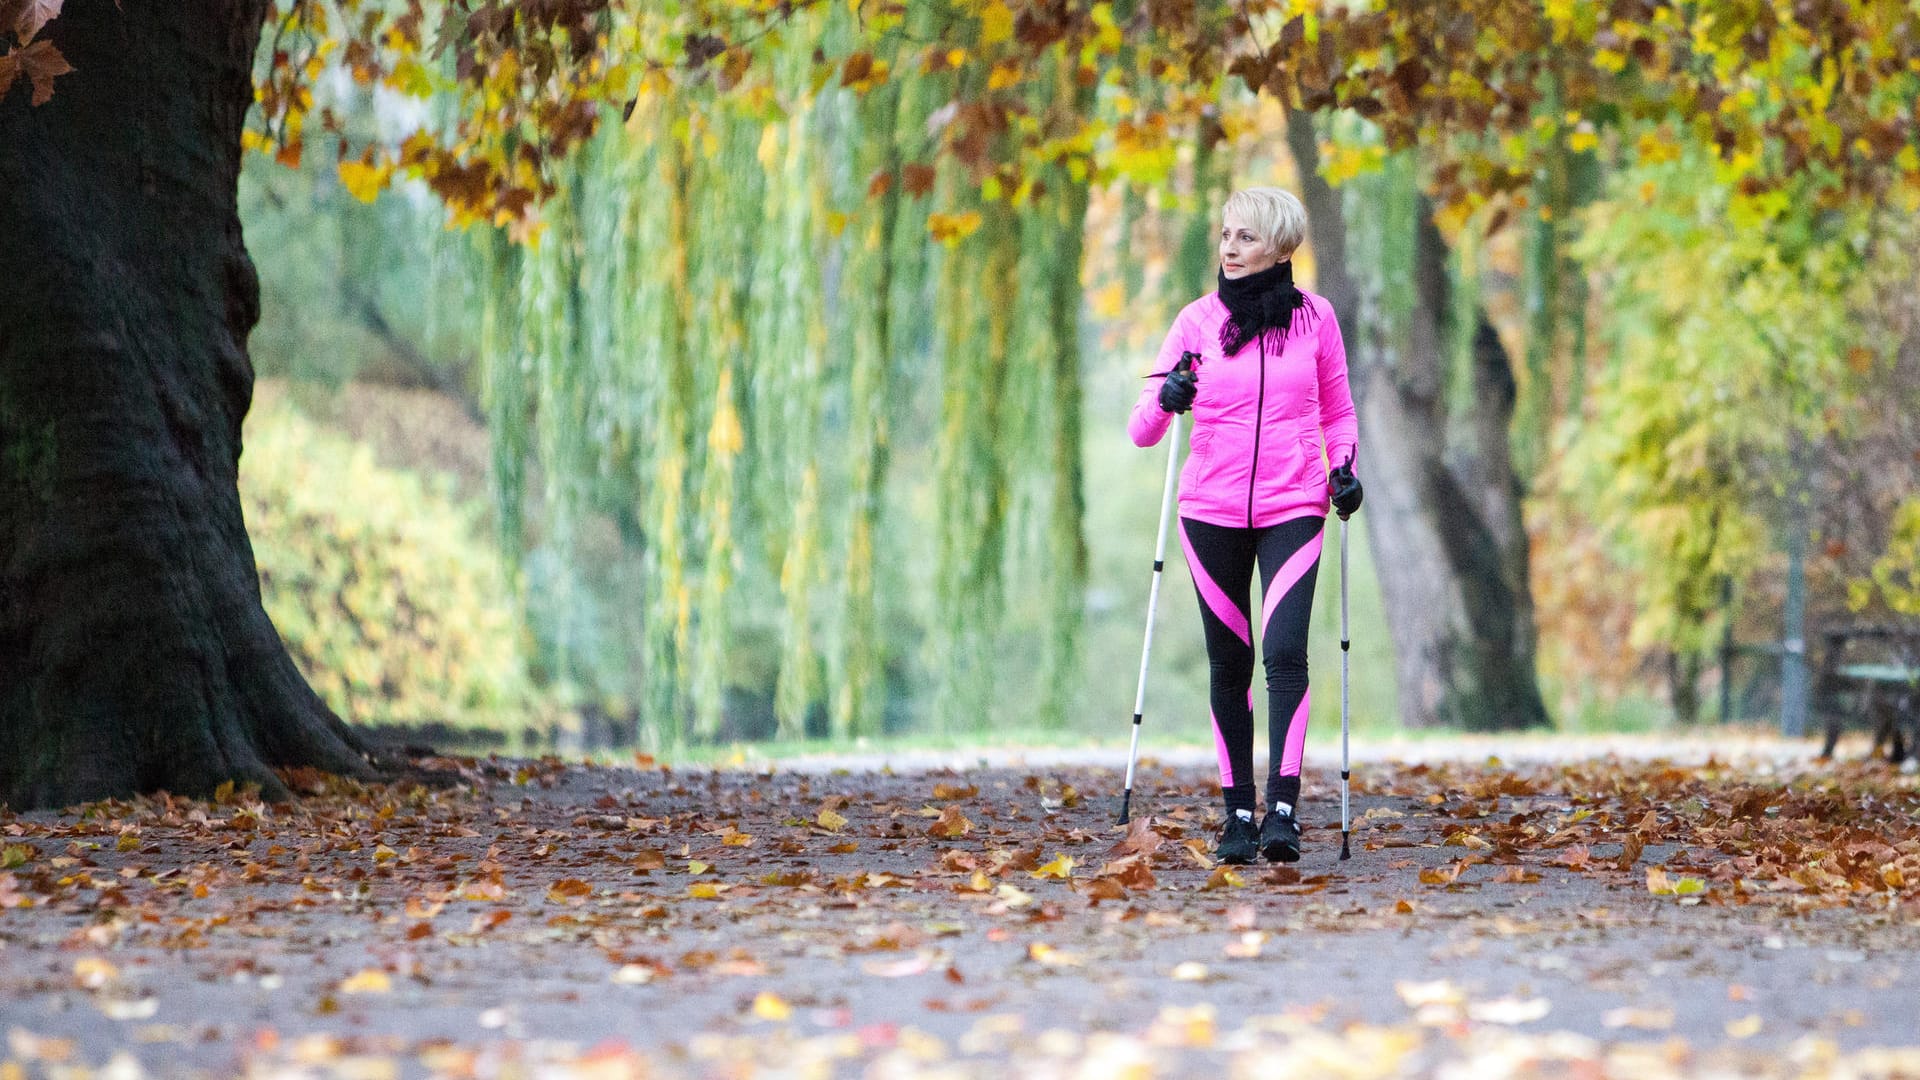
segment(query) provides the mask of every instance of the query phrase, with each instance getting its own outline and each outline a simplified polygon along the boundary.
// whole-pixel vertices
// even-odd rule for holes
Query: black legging
[[[1229,811],[1255,808],[1256,798],[1252,776],[1252,679],[1254,663],[1249,592],[1255,562],[1260,567],[1263,599],[1260,637],[1269,701],[1270,760],[1267,803],[1298,803],[1302,753],[1309,712],[1307,638],[1325,518],[1309,514],[1260,528],[1227,527],[1181,518],[1182,542],[1199,596],[1210,666],[1210,700],[1223,788]]]

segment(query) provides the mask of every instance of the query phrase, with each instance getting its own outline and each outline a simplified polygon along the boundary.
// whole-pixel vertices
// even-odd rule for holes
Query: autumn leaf
[[[1029,871],[1029,875],[1035,878],[1047,878],[1066,879],[1071,877],[1072,871],[1076,863],[1074,859],[1064,854],[1057,854],[1052,860],[1033,870]]]
[[[957,839],[966,835],[973,827],[973,823],[963,815],[957,807],[949,806],[941,810],[937,818],[926,831],[926,836],[944,839]]]
[[[4,99],[15,79],[25,74],[33,88],[31,103],[35,106],[44,105],[53,95],[53,79],[74,70],[57,48],[50,41],[40,40],[0,56],[0,99]]]
[[[848,823],[848,819],[831,808],[823,807],[818,814],[816,820],[820,827],[830,832],[837,832]]]
[[[1202,891],[1213,891],[1244,886],[1247,882],[1231,866],[1223,864],[1214,869],[1205,883],[1202,887]]]
[[[1079,966],[1084,962],[1078,955],[1059,950],[1045,943],[1036,942],[1029,945],[1028,958],[1046,966],[1058,967]]]
[[[1681,897],[1696,895],[1706,891],[1705,882],[1701,879],[1693,877],[1670,878],[1664,869],[1659,867],[1649,867],[1647,871],[1647,888],[1653,895],[1667,895]]]
[[[373,203],[394,172],[392,163],[384,162],[377,164],[365,161],[343,161],[338,164],[338,173],[342,184],[353,197],[363,203]]]
[[[1113,880],[1128,889],[1139,891],[1152,890],[1156,885],[1156,879],[1151,870],[1146,856],[1135,854],[1111,861],[1097,872],[1096,878]]]
[[[1616,868],[1623,871],[1630,870],[1640,857],[1644,850],[1645,841],[1639,833],[1628,833],[1622,843],[1622,852],[1615,862]]]
[[[469,928],[469,934],[480,934],[494,930],[511,919],[512,912],[504,910],[495,910],[476,915]]]
[[[16,0],[12,5],[0,5],[0,22],[5,22],[5,15],[11,15],[12,26],[22,45],[30,44],[34,38],[47,23],[59,15],[65,0]],[[0,95],[4,95],[4,88],[0,86]]]
[[[915,163],[904,165],[902,172],[903,187],[911,195],[915,197],[925,196],[931,192],[937,177],[937,171],[931,166]]]
[[[569,878],[552,882],[545,896],[549,902],[560,903],[585,899],[593,894],[593,887],[583,880]]]
[[[1148,816],[1134,819],[1129,825],[1126,837],[1109,850],[1110,855],[1120,855],[1128,853],[1150,856],[1160,849],[1166,842],[1166,837],[1153,828],[1153,818]]]
[[[753,1000],[752,1010],[756,1018],[777,1022],[789,1020],[792,1015],[792,1008],[784,999],[770,991],[760,991]]]
[[[382,994],[390,992],[392,988],[392,980],[386,972],[378,969],[368,968],[360,971],[342,981],[338,987],[339,992],[345,994]]]
[[[927,228],[932,239],[952,247],[980,228],[984,220],[983,215],[975,210],[961,213],[930,213],[927,218]]]

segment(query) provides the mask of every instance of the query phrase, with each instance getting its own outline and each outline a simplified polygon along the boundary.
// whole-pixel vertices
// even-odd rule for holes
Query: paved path
[[[1340,864],[1334,777],[1309,775],[1308,854],[1296,867],[1224,870],[1206,860],[1218,813],[1207,768],[1157,764],[1141,771],[1135,832],[1112,826],[1115,770],[1027,763],[954,772],[657,771],[468,762],[472,787],[445,792],[341,792],[286,809],[188,803],[0,819],[15,865],[0,881],[0,1076],[1180,1076],[1920,1076],[1920,846],[1915,778],[1854,765],[1838,772],[1748,759],[1737,770],[1613,762],[1565,768],[1376,762],[1363,776],[1352,861]],[[1680,884],[1673,896],[1649,892],[1649,868]],[[1800,865],[1825,868],[1802,885],[1783,876]]]

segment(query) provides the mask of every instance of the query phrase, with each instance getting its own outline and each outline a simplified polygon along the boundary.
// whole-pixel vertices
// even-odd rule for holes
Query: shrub
[[[246,423],[240,490],[261,580],[265,606],[304,674],[329,705],[350,722],[373,725],[439,724],[506,731],[521,726],[532,703],[509,585],[496,550],[482,538],[478,510],[428,485],[418,474],[378,466],[369,447],[313,423],[275,393],[261,392]]]

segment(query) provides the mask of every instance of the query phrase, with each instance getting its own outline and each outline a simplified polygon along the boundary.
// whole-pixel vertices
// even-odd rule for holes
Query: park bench
[[[1920,624],[1855,624],[1830,627],[1822,633],[1824,648],[1814,686],[1814,707],[1825,719],[1825,741],[1821,756],[1830,758],[1846,721],[1858,717],[1868,721],[1874,737],[1872,753],[1886,745],[1889,761],[1899,765],[1912,751],[1920,754]]]

